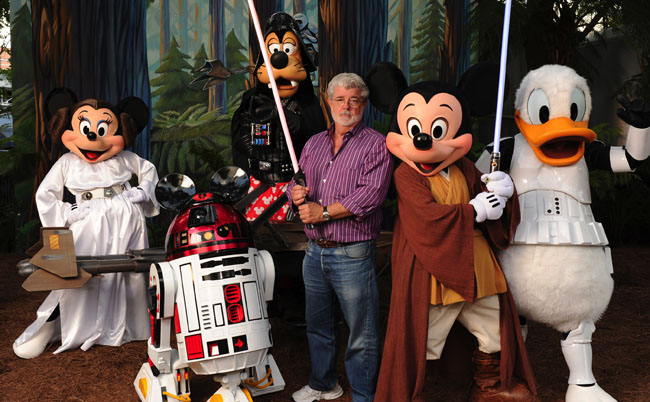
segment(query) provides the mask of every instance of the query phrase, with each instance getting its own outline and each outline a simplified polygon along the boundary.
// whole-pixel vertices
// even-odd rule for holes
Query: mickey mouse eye
[[[445,137],[446,134],[448,130],[448,124],[445,118],[437,118],[433,123],[431,129],[431,134],[434,140],[439,140]]]
[[[287,55],[291,55],[295,53],[296,47],[296,45],[292,43],[284,43],[283,46],[283,50]]]
[[[586,100],[584,92],[580,88],[575,88],[572,93],[570,99],[571,103],[570,108],[570,116],[573,121],[582,121],[584,117],[586,108]]]
[[[103,121],[99,123],[97,127],[97,135],[101,137],[102,137],[108,133],[108,130],[109,126],[107,122]]]
[[[273,54],[277,52],[282,50],[282,48],[281,44],[278,43],[268,44],[268,49],[270,54]]]
[[[412,117],[407,120],[407,131],[410,137],[412,138],[418,134],[422,131],[422,127],[420,121],[416,118]]]
[[[84,118],[80,123],[79,128],[82,134],[87,135],[90,133],[91,129],[91,125],[90,121]]]
[[[544,90],[540,88],[533,90],[530,95],[528,101],[528,113],[530,120],[532,124],[542,124],[546,123],[549,119],[550,113],[550,103],[546,94]]]

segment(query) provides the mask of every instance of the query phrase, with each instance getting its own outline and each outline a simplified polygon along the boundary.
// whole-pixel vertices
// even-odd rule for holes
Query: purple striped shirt
[[[313,229],[304,228],[309,239],[322,239],[344,243],[364,241],[376,238],[379,234],[382,215],[380,207],[385,199],[390,182],[392,170],[392,161],[385,144],[385,136],[373,129],[368,127],[361,121],[344,135],[341,147],[335,156],[333,149],[334,124],[327,130],[312,136],[308,141],[302,151],[299,163],[306,176],[306,184],[310,189],[309,201],[325,206],[339,202],[354,215],[348,217],[315,224]],[[286,190],[290,205],[295,208],[291,198],[291,191],[296,182],[292,181]]]

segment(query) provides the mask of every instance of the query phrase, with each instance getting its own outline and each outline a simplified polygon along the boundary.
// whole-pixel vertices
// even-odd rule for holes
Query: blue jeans
[[[311,361],[310,387],[316,390],[324,391],[332,389],[338,380],[335,369],[337,320],[336,296],[350,331],[345,356],[345,366],[354,402],[373,402],[379,367],[379,309],[378,294],[375,275],[376,245],[373,241],[351,243],[343,247],[331,248],[322,248],[310,240],[303,263],[303,277],[305,286],[307,334]]]

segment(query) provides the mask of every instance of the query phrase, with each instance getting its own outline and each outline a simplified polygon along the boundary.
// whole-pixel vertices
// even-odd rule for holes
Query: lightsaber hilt
[[[491,154],[490,163],[490,173],[500,170],[500,160],[501,156],[500,152],[494,152]]]
[[[302,169],[299,169],[294,175],[293,180],[294,178],[295,183],[301,186],[306,187],[306,177]],[[307,223],[309,224],[306,224],[307,228],[311,230],[315,228],[315,225],[311,223]],[[305,202],[309,202],[307,198],[305,198]]]

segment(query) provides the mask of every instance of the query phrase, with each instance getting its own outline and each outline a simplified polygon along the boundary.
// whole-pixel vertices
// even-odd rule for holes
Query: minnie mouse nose
[[[416,149],[421,150],[426,150],[431,148],[432,146],[432,137],[429,135],[425,133],[418,133],[413,139],[413,143]]]
[[[97,137],[96,133],[92,132],[89,132],[87,135],[88,140],[93,141],[94,141],[98,138]]]
[[[275,51],[271,57],[271,62],[272,66],[276,69],[281,69],[285,68],[288,64],[289,59],[287,54],[283,51]]]

